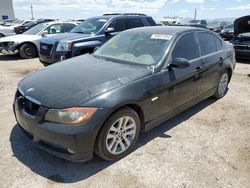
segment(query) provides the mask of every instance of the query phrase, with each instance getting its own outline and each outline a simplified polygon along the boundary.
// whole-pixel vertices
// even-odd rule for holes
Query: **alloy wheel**
[[[106,147],[109,152],[114,155],[118,155],[126,151],[132,143],[135,137],[136,133],[136,125],[135,121],[132,117],[126,116],[119,118],[110,128],[107,135],[106,140]]]

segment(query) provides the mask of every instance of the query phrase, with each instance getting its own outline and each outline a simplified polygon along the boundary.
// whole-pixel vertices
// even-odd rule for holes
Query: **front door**
[[[199,56],[199,50],[198,45],[193,33],[189,33],[180,37],[176,43],[171,53],[171,59],[169,63],[177,58],[182,58],[188,60],[191,65],[185,68],[168,68],[162,71],[161,80],[161,92],[160,96],[161,112],[163,114],[169,113],[171,111],[191,101],[197,97],[201,94],[200,88],[203,68],[202,65],[202,60]]]

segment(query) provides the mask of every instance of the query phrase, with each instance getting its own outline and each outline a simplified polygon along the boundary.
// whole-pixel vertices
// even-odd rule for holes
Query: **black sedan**
[[[132,29],[121,33],[107,42],[94,53],[76,57],[42,69],[26,77],[19,83],[13,106],[17,122],[23,131],[41,148],[52,154],[65,159],[75,161],[85,161],[91,159],[94,153],[106,160],[118,160],[131,152],[140,134],[149,130],[184,110],[209,97],[221,98],[226,94],[235,64],[234,49],[211,31],[198,28],[170,26],[171,27],[153,27]]]

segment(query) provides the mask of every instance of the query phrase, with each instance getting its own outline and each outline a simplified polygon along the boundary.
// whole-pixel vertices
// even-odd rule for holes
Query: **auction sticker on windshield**
[[[162,34],[152,34],[151,39],[157,39],[166,40],[170,40],[172,37],[172,35]]]

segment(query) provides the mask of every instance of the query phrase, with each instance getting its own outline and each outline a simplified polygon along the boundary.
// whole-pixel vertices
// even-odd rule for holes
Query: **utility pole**
[[[34,20],[33,12],[33,8],[32,3],[30,7],[31,11],[31,19]]]
[[[197,9],[195,8],[194,20],[196,20],[197,14]]]

